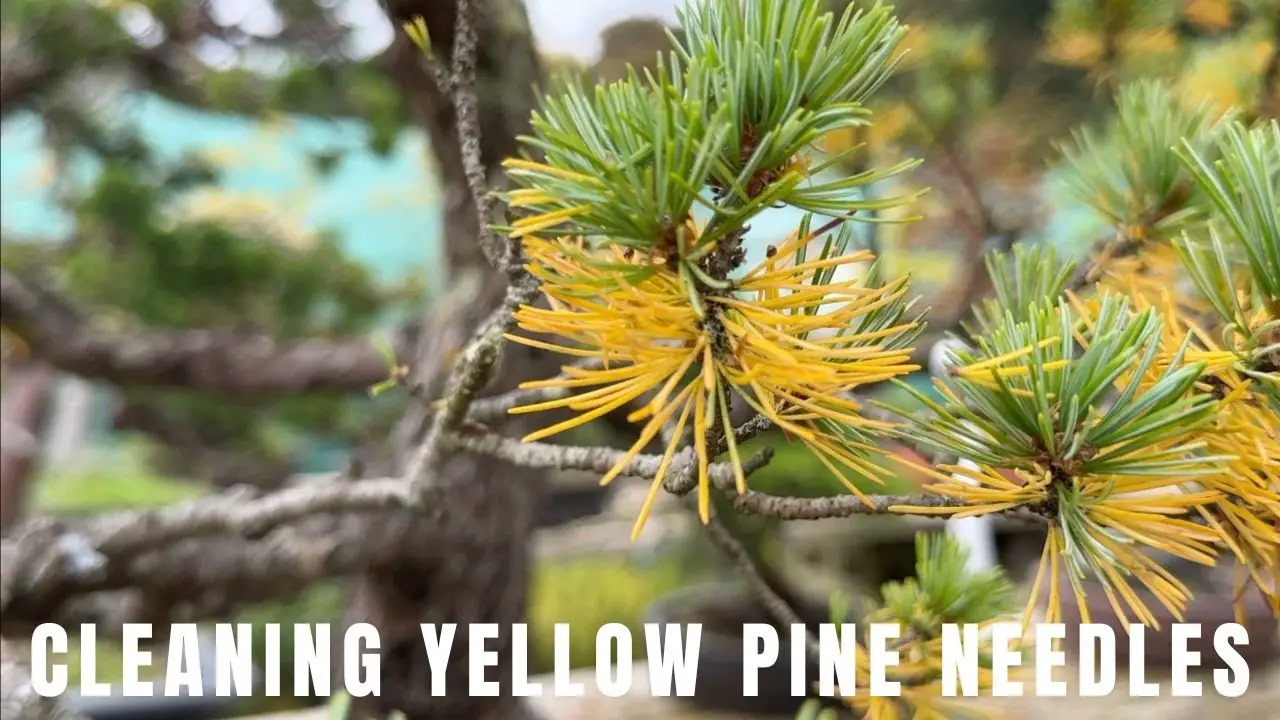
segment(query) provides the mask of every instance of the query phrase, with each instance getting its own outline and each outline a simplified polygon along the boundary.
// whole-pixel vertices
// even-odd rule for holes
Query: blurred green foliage
[[[34,484],[33,509],[37,512],[77,514],[96,511],[135,508],[157,507],[203,495],[206,489],[194,483],[174,479],[154,472],[149,465],[147,447],[135,439],[123,444],[106,458],[71,469],[42,473]]]
[[[569,657],[573,668],[595,666],[595,633],[605,623],[624,623],[632,629],[633,638],[640,638],[632,646],[636,660],[644,656],[643,630],[644,612],[650,603],[686,584],[688,577],[687,566],[678,558],[661,559],[642,565],[630,563],[624,559],[597,557],[541,563],[535,568],[532,580],[529,613],[530,673],[550,673],[554,667],[554,625],[567,622],[570,626]]]
[[[774,460],[751,476],[751,488],[770,494],[803,497],[818,497],[849,494],[847,490],[806,446],[798,442],[789,442],[781,433],[769,432],[743,444],[741,450],[743,457],[748,456],[768,444],[774,448]],[[882,485],[873,482],[850,472],[850,480],[864,492],[875,494],[891,494],[909,492],[912,486],[909,480],[901,476],[896,477]]]
[[[15,0],[0,7],[0,23],[21,35],[23,59],[41,69],[38,96],[25,104],[38,114],[54,158],[97,168],[90,182],[76,182],[61,172],[53,191],[76,224],[69,237],[4,237],[3,264],[12,269],[38,269],[75,303],[118,330],[137,325],[174,329],[219,328],[266,333],[281,341],[315,338],[360,337],[419,303],[426,291],[419,282],[385,288],[366,267],[345,256],[337,242],[320,229],[286,227],[293,214],[290,208],[241,207],[220,193],[219,171],[198,157],[166,158],[112,109],[111,83],[89,94],[72,84],[86,65],[141,67],[145,90],[181,104],[260,119],[265,133],[275,118],[291,114],[360,118],[368,129],[369,149],[388,152],[409,119],[400,90],[381,64],[332,51],[346,39],[333,37],[328,44],[280,40],[291,55],[278,72],[265,74],[237,66],[201,66],[190,76],[141,61],[139,33],[190,25],[193,6],[184,0],[147,0],[141,3],[89,2],[82,0]],[[199,393],[124,389],[123,407],[146,406],[153,417],[181,419],[183,439],[213,453],[259,459],[267,474],[289,471],[306,439],[352,444],[374,436],[392,420],[398,401],[310,394],[303,398],[231,400]],[[331,10],[325,2],[272,2],[283,28],[323,27]],[[193,476],[217,472],[185,457],[191,448],[148,427],[136,427],[171,448],[168,468],[188,468]],[[342,157],[320,152],[316,168],[333,167]]]

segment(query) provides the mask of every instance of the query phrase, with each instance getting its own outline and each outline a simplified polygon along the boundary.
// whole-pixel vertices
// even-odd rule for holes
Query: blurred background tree
[[[275,16],[275,31],[245,28],[210,4],[162,0],[144,3],[18,2],[3,6],[6,73],[2,106],[6,124],[37,117],[51,164],[53,198],[72,222],[63,236],[32,236],[4,230],[4,266],[24,276],[37,274],[82,312],[109,319],[117,328],[220,329],[266,335],[281,342],[359,337],[404,317],[405,310],[424,293],[421,278],[389,285],[350,257],[335,234],[304,227],[300,213],[307,198],[293,197],[273,208],[263,197],[232,196],[221,185],[229,162],[210,151],[175,154],[144,137],[130,110],[142,92],[203,112],[227,112],[249,119],[245,140],[259,142],[259,159],[290,131],[289,114],[362,118],[369,132],[365,147],[318,147],[308,153],[313,173],[322,177],[343,162],[345,153],[390,153],[407,119],[405,103],[393,80],[375,60],[346,57],[341,49],[350,32],[323,3],[291,2],[264,9]],[[393,407],[360,396],[358,383],[339,391],[304,395],[266,392],[234,399],[188,388],[121,384],[112,417],[115,429],[140,433],[152,441],[160,468],[170,475],[221,484],[245,482],[272,487],[296,472],[315,443],[359,444],[387,432]],[[211,47],[235,61],[210,66]]]
[[[3,231],[6,428],[23,426],[37,438],[48,426],[33,411],[18,417],[14,384],[49,391],[49,368],[94,382],[111,397],[109,425],[145,440],[115,450],[141,449],[146,463],[122,465],[116,452],[32,489],[38,463],[5,447],[3,494],[6,531],[23,515],[24,499],[35,496],[50,511],[145,505],[201,493],[210,484],[280,485],[301,470],[340,470],[343,456],[374,462],[386,473],[420,427],[392,427],[407,405],[403,393],[371,398],[368,390],[395,370],[375,338],[400,357],[415,356],[428,294],[436,316],[427,319],[441,362],[500,298],[504,282],[485,267],[458,144],[453,104],[434,86],[417,49],[398,30],[411,17],[425,17],[442,56],[450,55],[456,4],[402,0],[382,4],[295,0],[261,3],[173,0],[14,0],[0,10],[3,68],[0,105],[7,140],[35,136],[48,162],[34,190],[5,183],[6,216]],[[425,598],[402,580],[433,575],[425,555],[446,551],[448,543],[413,541],[414,526],[376,547],[347,618],[382,623],[384,640],[395,644],[389,626],[415,629],[427,603],[461,603],[495,623],[522,618],[531,509],[540,495],[539,472],[526,472],[524,480],[483,494],[495,514],[510,513],[487,538],[469,536],[470,550],[483,560],[458,571],[448,583],[458,590]],[[513,152],[513,136],[526,126],[542,73],[522,5],[518,0],[482,0],[477,67],[482,161],[491,169]],[[405,238],[374,238],[375,247],[356,247],[351,227],[328,227],[310,211],[335,199],[312,195],[333,173],[413,154],[420,171],[400,174],[409,184],[391,209]],[[288,582],[249,583],[209,595],[189,578],[143,597],[149,617],[224,616],[255,600],[291,595]],[[420,685],[421,667],[402,657],[399,678],[384,677],[384,700],[403,709],[432,701],[408,697]],[[171,135],[145,131],[156,115],[187,120],[210,137],[191,152],[175,152]],[[230,192],[226,181],[246,164],[303,177],[290,194],[273,193],[271,171],[242,183],[259,192]],[[10,208],[52,197],[62,223],[14,223]],[[497,462],[464,458],[449,469],[463,476],[497,477]],[[491,509],[472,505],[456,514],[475,521]],[[338,200],[353,206],[380,202],[367,194]],[[232,537],[215,549],[232,558],[240,545]],[[474,603],[475,591],[504,600],[492,606]],[[298,167],[270,168],[279,155]],[[466,707],[454,710],[471,718],[484,713]],[[435,538],[459,531],[435,526]],[[537,366],[514,364],[516,374]]]
[[[930,188],[920,223],[885,227],[880,239],[897,272],[910,269],[935,309],[954,309],[954,318],[931,315],[931,333],[963,322],[973,302],[990,291],[980,250],[1007,247],[1019,239],[1043,239],[1074,256],[1086,251],[1101,229],[1097,218],[1060,191],[1059,173],[1053,168],[1054,144],[1081,123],[1096,121],[1111,111],[1116,87],[1138,79],[1163,79],[1173,84],[1182,100],[1192,107],[1207,99],[1220,109],[1235,105],[1256,116],[1276,116],[1280,84],[1280,3],[1272,0],[972,0],[943,4],[902,0],[896,8],[910,28],[900,71],[873,101],[876,123],[828,138],[827,149],[834,154],[863,143],[869,151],[851,166],[912,156],[926,159],[913,181]]]

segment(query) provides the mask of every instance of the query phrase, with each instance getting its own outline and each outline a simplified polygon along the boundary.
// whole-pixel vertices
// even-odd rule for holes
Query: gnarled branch
[[[367,338],[339,340],[315,339],[288,344],[265,335],[212,329],[190,330],[160,330],[149,328],[106,330],[39,283],[0,269],[0,322],[28,345],[33,355],[63,371],[86,378],[108,381],[120,385],[140,385],[222,393],[232,395],[361,392],[390,376],[387,362]],[[408,331],[394,343],[401,348],[409,345]]]

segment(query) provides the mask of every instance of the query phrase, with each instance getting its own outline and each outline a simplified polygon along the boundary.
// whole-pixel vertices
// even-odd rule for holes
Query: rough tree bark
[[[492,679],[511,678],[511,624],[524,621],[533,525],[545,481],[542,473],[517,469],[490,458],[455,454],[443,459],[436,480],[450,488],[443,511],[426,527],[405,514],[405,555],[391,563],[372,568],[357,582],[347,620],[371,622],[379,627],[382,645],[382,697],[357,703],[353,710],[367,716],[382,716],[397,709],[410,720],[479,720],[526,717],[530,710],[511,694],[508,686],[499,698],[469,697],[465,635],[471,623],[497,623],[505,631],[486,648],[497,652],[498,666],[492,670]],[[452,300],[436,304],[411,368],[433,397],[451,359],[483,319],[502,302],[507,279],[488,265],[479,246],[477,217],[465,177],[454,111],[448,98],[436,89],[416,47],[401,35],[390,53],[392,72],[429,135],[446,197],[444,258],[448,276],[457,283]],[[477,66],[482,161],[491,179],[497,178],[500,160],[516,153],[515,135],[527,131],[529,114],[535,105],[534,87],[543,77],[522,4],[514,0],[483,0],[477,13],[479,40]],[[428,0],[391,0],[385,8],[396,27],[420,15],[429,27],[436,55],[447,62],[452,50],[457,3]],[[431,697],[430,672],[418,624],[424,622],[453,622],[459,625],[449,664],[446,697]],[[555,374],[556,362],[510,346],[496,376],[493,391],[505,390],[536,375]],[[406,471],[407,456],[426,429],[429,413],[420,407],[409,412],[396,431],[388,469],[397,474]],[[423,532],[447,541],[428,544],[420,541]]]
[[[61,371],[82,377],[105,379],[115,384],[212,392],[227,396],[362,392],[388,376],[386,362],[367,338],[334,341],[313,339],[286,344],[264,335],[217,329],[171,331],[146,328],[103,329],[49,290],[41,278],[27,278],[0,267],[0,309],[6,329],[21,337],[32,355]],[[411,346],[418,330],[407,326],[393,340],[397,349]]]
[[[85,720],[83,717],[69,710],[55,699],[40,697],[31,686],[25,652],[0,639],[0,716],[5,720]]]
[[[47,391],[53,376],[53,369],[40,361],[17,362],[7,369],[0,431],[5,439],[0,450],[0,535],[11,528],[22,515],[31,479],[37,471],[40,456],[39,435],[47,408]]]

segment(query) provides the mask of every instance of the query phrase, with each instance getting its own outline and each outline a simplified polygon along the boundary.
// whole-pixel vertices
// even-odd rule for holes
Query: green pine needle
[[[1031,304],[1024,320],[1009,313],[989,332],[976,338],[977,350],[956,352],[962,370],[948,382],[961,403],[938,403],[910,385],[898,384],[933,412],[925,414],[902,413],[908,420],[901,432],[947,453],[989,466],[1040,472],[1049,464],[1073,468],[1077,474],[1157,475],[1216,472],[1220,458],[1201,456],[1195,432],[1211,421],[1216,405],[1214,397],[1192,391],[1204,368],[1203,363],[1185,364],[1180,354],[1171,361],[1157,382],[1146,389],[1139,387],[1160,350],[1164,319],[1152,309],[1136,313],[1123,296],[1105,293],[1083,349],[1074,336],[1085,324],[1068,302]],[[963,372],[964,367],[1021,352],[996,368]],[[1149,447],[1165,444],[1169,449],[1153,453]],[[1117,391],[1118,380],[1127,375],[1130,381]]]
[[[973,572],[968,567],[969,551],[953,537],[945,534],[921,533],[916,538],[916,576],[899,582],[888,583],[882,589],[883,602],[880,609],[871,615],[878,621],[893,619],[922,638],[940,637],[942,624],[984,623],[1005,615],[1013,610],[1013,586],[1000,567]]]
[[[1215,162],[1206,150],[1184,140],[1174,152],[1208,198],[1214,212],[1212,222],[1214,254],[1220,258],[1218,264],[1229,266],[1226,250],[1218,235],[1230,243],[1230,250],[1243,256],[1252,286],[1261,294],[1261,300],[1280,308],[1280,121],[1273,119],[1252,129],[1237,121],[1227,125],[1217,139],[1215,150],[1218,158]],[[1180,244],[1197,284],[1221,312],[1222,306],[1236,305],[1233,284],[1230,303],[1224,301],[1226,290],[1219,282],[1225,278],[1209,273],[1203,275],[1190,239],[1184,238]],[[1222,315],[1229,323],[1238,320],[1236,313]]]
[[[1083,204],[1089,206],[1132,239],[1169,238],[1204,215],[1196,201],[1195,185],[1187,169],[1170,150],[1183,143],[1198,149],[1211,147],[1216,126],[1207,102],[1191,110],[1181,107],[1167,85],[1153,81],[1144,81],[1122,87],[1117,96],[1115,118],[1104,132],[1082,129],[1074,133],[1072,142],[1061,146],[1069,188]]]
[[[1062,296],[1076,269],[1076,264],[1060,258],[1051,245],[1041,243],[1033,244],[1018,243],[1008,252],[992,252],[986,256],[986,266],[996,294],[974,308],[976,324],[964,326],[971,336],[992,332],[1010,313],[1016,320],[1027,321],[1038,303]]]

